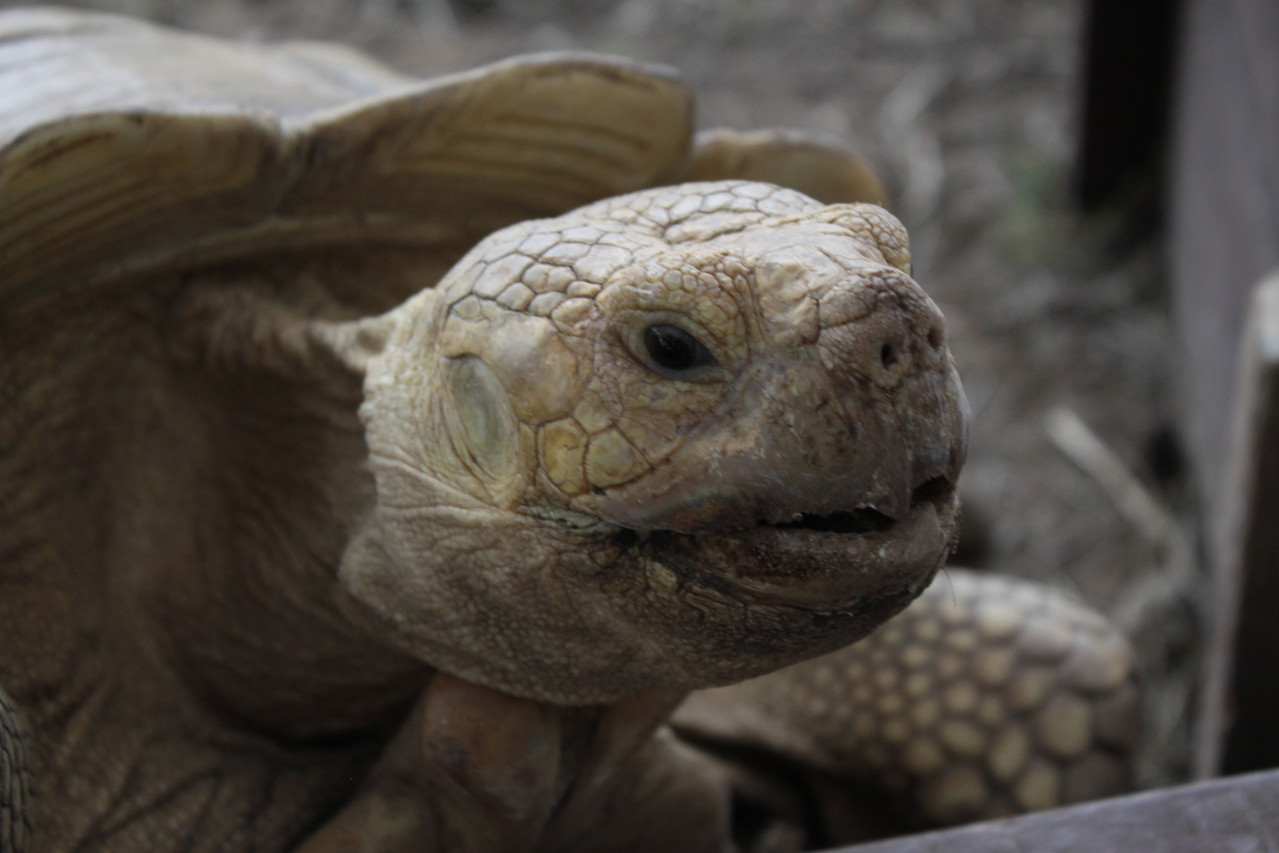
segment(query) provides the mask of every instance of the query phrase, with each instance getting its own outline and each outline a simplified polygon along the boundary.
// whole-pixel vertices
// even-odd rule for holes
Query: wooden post
[[[1197,772],[1203,776],[1279,766],[1279,613],[1279,274],[1278,270],[1255,288],[1242,346],[1226,484],[1210,540],[1214,598],[1201,697],[1201,715],[1195,755]]]

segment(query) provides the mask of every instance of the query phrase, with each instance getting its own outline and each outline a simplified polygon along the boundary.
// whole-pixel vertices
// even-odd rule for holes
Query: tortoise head
[[[375,515],[342,567],[347,587],[384,617],[404,646],[439,667],[499,689],[559,702],[600,702],[643,688],[700,688],[752,676],[854,642],[903,607],[926,586],[952,547],[958,511],[954,485],[967,448],[967,411],[936,306],[910,278],[905,232],[892,216],[871,205],[824,205],[763,183],[715,183],[647,191],[501,231],[477,246],[439,285],[392,313],[393,333],[369,366],[363,414],[378,497]]]

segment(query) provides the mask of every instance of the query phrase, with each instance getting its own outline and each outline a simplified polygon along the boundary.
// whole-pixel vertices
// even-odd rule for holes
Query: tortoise
[[[330,44],[232,44],[109,15],[39,8],[0,14],[0,525],[0,850],[197,850],[777,850],[842,838],[869,781],[906,820],[927,824],[1003,814],[1109,793],[1126,785],[1137,727],[1132,654],[1116,629],[1069,597],[1028,583],[954,570],[929,587],[954,543],[969,417],[938,309],[910,275],[908,242],[871,171],[850,151],[800,133],[692,132],[691,94],[669,69],[576,52],[525,57],[430,81],[413,80]]]

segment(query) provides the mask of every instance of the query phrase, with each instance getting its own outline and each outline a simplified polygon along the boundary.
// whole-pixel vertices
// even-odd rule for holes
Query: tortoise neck
[[[128,547],[142,552],[116,558],[137,581],[135,598],[143,624],[154,626],[157,656],[204,705],[245,726],[290,739],[337,737],[393,724],[425,682],[430,669],[380,640],[361,606],[343,592],[336,573],[343,551],[374,500],[363,430],[358,414],[363,382],[362,361],[339,347],[377,346],[369,321],[341,324],[320,323],[256,303],[243,307],[232,289],[194,294],[170,312],[166,401],[182,400],[184,412],[170,414],[171,433],[133,461],[146,460],[136,500],[117,507]],[[148,491],[147,484],[163,484],[165,492]]]

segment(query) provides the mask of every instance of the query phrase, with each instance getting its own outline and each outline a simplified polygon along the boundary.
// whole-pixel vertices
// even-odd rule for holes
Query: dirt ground
[[[895,210],[912,233],[916,277],[944,309],[975,419],[971,457],[962,486],[973,527],[962,557],[967,562],[1072,588],[1123,623],[1138,643],[1150,697],[1150,734],[1142,783],[1160,784],[1182,778],[1197,616],[1191,592],[1194,545],[1173,426],[1178,392],[1159,245],[1118,227],[1119,211],[1083,220],[1071,212],[1067,192],[1075,134],[1082,3],[1072,0],[707,0],[456,0],[218,0],[91,0],[77,5],[127,12],[206,32],[253,39],[328,38],[363,47],[403,71],[431,75],[526,51],[583,48],[676,65],[699,93],[702,126],[796,126],[837,134],[861,151],[883,175]]]

